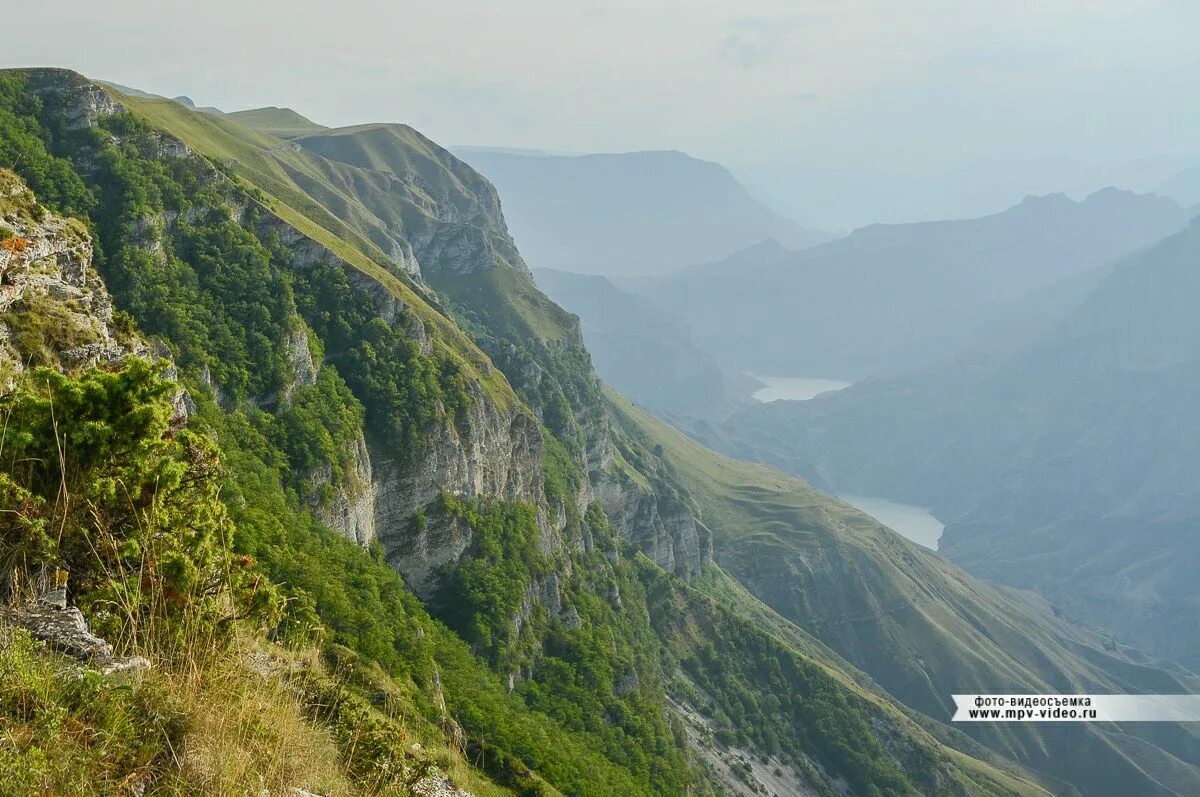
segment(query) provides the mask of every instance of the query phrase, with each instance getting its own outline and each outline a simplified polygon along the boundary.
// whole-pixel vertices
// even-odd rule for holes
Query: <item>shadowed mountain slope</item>
[[[458,154],[495,184],[504,198],[506,216],[519,246],[535,267],[608,276],[662,275],[690,264],[726,255],[770,237],[799,248],[828,239],[775,214],[750,196],[724,167],[674,151],[581,155],[529,155],[459,147]]]
[[[1007,314],[1012,303],[1035,290],[1091,269],[1180,230],[1190,215],[1170,199],[1107,188],[1078,203],[1061,194],[1029,199],[1003,212],[978,219],[866,227],[838,240],[797,253],[762,245],[715,263],[691,268],[663,280],[632,286],[665,309],[689,320],[699,347],[744,370],[771,375],[853,380],[937,361],[978,339]]]

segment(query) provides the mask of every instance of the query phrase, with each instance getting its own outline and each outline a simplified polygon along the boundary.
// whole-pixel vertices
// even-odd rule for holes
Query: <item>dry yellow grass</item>
[[[179,753],[183,778],[209,796],[257,795],[266,790],[273,794],[288,794],[297,786],[328,797],[350,797],[361,793],[344,777],[338,747],[329,733],[312,725],[305,717],[299,701],[276,668],[281,662],[250,641],[236,640],[233,655],[221,656],[200,669],[160,673],[179,708],[189,719],[183,749]]]

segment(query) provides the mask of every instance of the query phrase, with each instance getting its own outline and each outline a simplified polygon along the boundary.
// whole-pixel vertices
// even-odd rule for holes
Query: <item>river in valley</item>
[[[925,508],[891,501],[880,497],[844,494],[837,496],[912,541],[935,551],[945,526]],[[850,382],[823,378],[755,376],[753,377],[765,386],[753,393],[753,398],[764,403],[782,400],[804,401],[850,386]]]
[[[866,497],[839,493],[838,498],[872,517],[912,541],[932,550],[937,550],[938,544],[944,525],[925,508],[916,506],[898,503],[877,497]]]
[[[757,376],[753,377],[766,386],[753,393],[753,398],[763,403],[781,400],[794,400],[799,401],[808,400],[824,393],[840,390],[849,386],[851,382],[820,378]]]

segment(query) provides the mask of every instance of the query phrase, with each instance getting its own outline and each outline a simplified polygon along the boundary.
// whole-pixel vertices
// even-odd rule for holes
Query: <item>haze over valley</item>
[[[1167,0],[1126,3],[747,2],[405,3],[156,5],[63,3],[9,8],[0,67],[0,795],[380,797],[1195,797],[1200,781],[1200,622],[1200,110],[1197,5]]]

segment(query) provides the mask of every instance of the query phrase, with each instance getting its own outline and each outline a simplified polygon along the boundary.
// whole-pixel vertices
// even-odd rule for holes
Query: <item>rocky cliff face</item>
[[[131,353],[149,354],[149,347],[120,330],[114,318],[112,299],[92,265],[92,244],[86,229],[77,222],[55,216],[43,209],[16,175],[0,169],[0,377],[0,392],[11,390],[18,375],[31,366],[46,365],[68,372],[100,363],[118,361]]]
[[[334,478],[332,466],[327,464],[313,471],[309,476],[312,495],[322,495],[326,485],[332,488],[332,494],[324,500],[314,502],[312,509],[317,518],[346,537],[366,546],[377,538],[376,514],[378,493],[369,449],[365,437],[360,434],[355,439],[348,458],[351,464],[351,470],[340,480]]]
[[[673,496],[640,486],[625,474],[605,471],[593,476],[595,494],[614,526],[626,537],[634,541],[643,552],[664,570],[683,576],[693,576],[713,560],[712,534],[696,517],[691,508]]]
[[[313,504],[314,513],[330,526],[362,544],[380,540],[388,560],[423,596],[432,593],[439,568],[460,558],[472,546],[472,532],[461,523],[432,514],[422,523],[417,514],[445,492],[460,498],[488,498],[528,502],[537,506],[544,552],[588,545],[586,539],[563,539],[567,518],[547,506],[541,466],[542,442],[539,420],[517,401],[500,402],[481,383],[468,382],[469,407],[452,423],[437,424],[418,451],[397,451],[367,434],[352,441],[341,479],[327,465],[302,476],[321,498]],[[528,270],[508,235],[495,190],[472,169],[412,130],[386,128],[384,154],[402,145],[423,167],[416,170],[406,159],[390,173],[391,200],[422,211],[391,227],[389,234],[405,233],[403,251],[413,261],[397,264],[410,272],[471,278],[503,266],[528,279]],[[710,536],[684,503],[640,485],[632,478],[614,476],[611,431],[597,401],[591,412],[577,408],[581,468],[592,476],[573,497],[580,515],[597,498],[613,517],[616,527],[668,570],[685,575],[695,573],[712,558]],[[322,267],[341,269],[353,289],[369,298],[379,318],[402,331],[426,356],[435,351],[437,332],[385,281],[361,270],[278,215],[239,196],[231,180],[178,139],[155,130],[151,155],[161,160],[186,159],[200,167],[206,182],[227,188],[226,210],[245,227],[277,241],[289,254],[288,267],[300,271]],[[31,83],[43,98],[64,108],[68,123],[76,128],[95,127],[107,116],[125,112],[103,89],[70,73],[46,70],[31,73]],[[295,318],[288,338],[277,343],[287,351],[291,373],[275,392],[250,399],[259,406],[287,405],[297,387],[312,384],[320,367],[309,348],[303,321]],[[164,257],[161,244],[181,220],[168,214],[139,220],[139,244],[154,257]],[[329,169],[345,166],[366,170],[359,157],[330,138],[300,141],[306,151],[330,159]],[[112,334],[99,330],[87,341],[89,356],[99,356]],[[577,320],[553,308],[573,325],[566,340],[555,345],[582,349]],[[537,385],[556,378],[532,358],[522,366],[537,370],[528,380]],[[384,195],[363,189],[359,197],[383,212]],[[76,244],[88,246],[86,234]],[[535,598],[548,590],[537,587]]]
[[[469,408],[457,424],[438,425],[419,452],[390,451],[384,443],[360,438],[354,446],[352,473],[341,484],[332,484],[328,472],[312,474],[314,484],[330,483],[334,490],[334,499],[316,509],[321,518],[348,537],[365,544],[378,538],[383,544],[389,561],[415,585],[426,584],[429,574],[442,564],[456,560],[470,544],[469,532],[462,537],[449,529],[415,531],[414,514],[444,491],[463,498],[489,496],[544,505],[540,467],[541,439],[535,420],[517,406],[502,407],[478,384],[471,382]],[[403,324],[405,335],[416,342],[425,356],[433,351],[432,333],[413,309],[382,283],[351,266],[326,247],[292,227],[273,213],[258,211],[256,224],[260,235],[274,235],[289,251],[291,268],[301,270],[324,266],[342,269],[353,288],[370,298],[380,318],[391,325]],[[294,343],[295,383],[302,383],[312,364],[305,345],[297,338]]]
[[[475,170],[408,125],[376,124],[299,136],[295,145],[327,161],[326,177],[368,209],[370,217],[355,218],[356,226],[414,275],[428,276],[434,272],[466,274],[489,270],[502,262],[528,274],[528,269],[509,236],[495,188]]]
[[[417,534],[413,528],[414,513],[444,491],[462,497],[487,496],[544,505],[540,467],[541,441],[536,421],[514,402],[504,407],[478,383],[469,383],[469,407],[456,423],[439,424],[419,451],[400,452],[362,436],[354,442],[348,475],[334,485],[328,467],[307,475],[311,484],[332,486],[332,496],[315,508],[320,517],[345,535],[364,544],[380,538],[390,560],[414,582],[441,563],[458,558],[470,539],[453,542],[435,530]],[[35,303],[51,295],[63,309],[62,328],[69,344],[55,347],[62,358],[88,362],[122,353],[112,326],[113,310],[107,293],[93,290],[96,275],[89,271],[91,244],[83,226],[56,218],[39,224],[26,215],[12,213],[4,228],[12,230],[0,255],[3,306]],[[404,324],[403,332],[427,355],[434,349],[433,334],[399,295],[273,213],[238,198],[231,181],[177,138],[155,131],[152,156],[166,160],[184,158],[200,165],[204,181],[228,186],[226,211],[235,219],[261,236],[274,235],[290,254],[290,268],[301,270],[324,266],[343,270],[353,288],[369,297],[379,317],[391,325]],[[46,102],[62,108],[69,125],[76,129],[97,126],[104,117],[125,112],[104,90],[74,74],[59,70],[33,70],[29,83]],[[289,337],[278,344],[287,350],[292,373],[276,393],[251,398],[254,404],[288,403],[295,387],[313,382],[320,363],[314,363],[302,322],[296,317]],[[179,219],[162,215],[145,217],[135,225],[141,247],[155,257],[165,257],[160,242],[172,233]],[[11,341],[18,332],[8,329],[2,361],[12,374],[24,366]],[[453,216],[480,216],[460,207]],[[18,190],[8,182],[5,196]],[[16,198],[8,198],[5,205],[16,206]]]
[[[459,521],[432,518],[423,527],[417,520],[416,511],[434,502],[444,492],[462,498],[487,497],[529,502],[538,506],[544,530],[547,526],[541,467],[541,436],[534,419],[516,408],[502,409],[476,392],[462,427],[438,426],[417,460],[412,462],[406,453],[377,448],[373,459],[375,476],[375,524],[390,563],[402,573],[418,594],[427,597],[435,585],[432,577],[439,566],[458,560],[471,543],[471,530]],[[555,536],[543,534],[544,541],[555,545]]]

